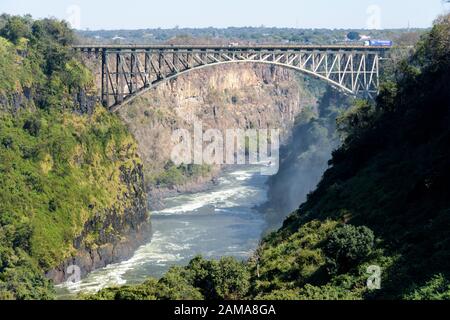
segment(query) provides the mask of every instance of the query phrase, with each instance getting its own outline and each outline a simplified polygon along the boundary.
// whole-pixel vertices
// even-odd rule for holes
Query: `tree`
[[[218,261],[214,260],[206,260],[200,256],[193,259],[188,266],[187,269],[190,273],[195,287],[200,288],[206,299],[220,299],[233,300],[245,298],[250,286],[250,274],[245,264],[230,257],[225,257]]]
[[[165,300],[202,300],[203,296],[200,290],[192,285],[192,282],[189,276],[189,271],[184,268],[177,266],[170,269],[165,275],[164,277],[159,280],[156,292],[158,299]]]
[[[243,299],[246,295],[250,286],[250,274],[245,265],[233,258],[229,257],[225,257],[220,260],[219,261],[213,270],[212,276],[217,297],[221,299],[232,300]]]
[[[3,28],[0,29],[0,36],[5,38],[16,44],[17,44],[20,39],[25,37],[29,37],[31,33],[31,28],[30,24],[31,22],[29,17],[9,16],[6,18],[6,22]]]
[[[347,39],[351,40],[352,41],[357,41],[361,39],[359,38],[361,38],[359,33],[354,31],[352,31],[347,34]]]
[[[358,133],[362,131],[370,125],[373,119],[374,111],[375,109],[371,103],[367,100],[362,99],[358,99],[354,101],[354,102],[352,107],[342,114],[337,118],[337,129],[344,138],[350,137],[355,138]]]
[[[364,226],[357,227],[350,225],[345,225],[338,228],[331,233],[325,245],[324,250],[329,262],[329,272],[333,274],[346,272],[364,260],[371,252],[374,246],[374,234],[370,229]]]

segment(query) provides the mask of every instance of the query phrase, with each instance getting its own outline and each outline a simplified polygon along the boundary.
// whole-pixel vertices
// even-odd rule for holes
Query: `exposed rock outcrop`
[[[298,82],[299,75],[292,71],[280,67],[252,64],[238,64],[209,68],[192,72],[180,77],[176,80],[164,83],[120,109],[120,115],[128,125],[139,144],[139,153],[144,162],[145,171],[152,196],[152,205],[158,207],[161,190],[157,190],[158,186],[152,185],[152,177],[161,173],[170,156],[172,143],[171,138],[174,129],[192,130],[194,121],[202,121],[204,131],[211,128],[225,132],[226,129],[275,128],[281,129],[282,139],[287,137],[295,121],[295,117],[305,105],[316,105],[316,96]],[[174,190],[189,191],[197,190],[201,184],[211,181],[220,170],[215,169],[208,175],[197,181],[189,181],[186,185],[173,187],[172,190],[164,190],[163,194]]]

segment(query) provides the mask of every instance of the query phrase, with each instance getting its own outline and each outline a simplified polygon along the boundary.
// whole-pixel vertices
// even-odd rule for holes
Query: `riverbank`
[[[213,187],[218,184],[218,178],[225,167],[214,166],[211,170],[208,175],[200,176],[196,177],[183,184],[175,185],[171,187],[160,187],[152,185],[147,188],[147,192],[149,197],[149,207],[151,211],[156,211],[164,209],[166,205],[163,201],[167,198],[173,197],[182,194],[189,194],[207,191]]]

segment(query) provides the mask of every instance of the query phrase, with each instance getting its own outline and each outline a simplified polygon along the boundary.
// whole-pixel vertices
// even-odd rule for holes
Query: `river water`
[[[166,208],[151,214],[153,236],[151,242],[139,248],[131,259],[120,263],[110,265],[105,268],[94,271],[79,283],[66,283],[57,287],[58,298],[70,298],[81,292],[95,292],[107,286],[142,283],[149,276],[159,278],[173,265],[185,265],[194,257],[199,254],[207,258],[219,258],[225,256],[233,256],[239,259],[245,259],[251,256],[257,246],[266,227],[264,215],[257,211],[254,207],[264,203],[267,199],[266,176],[260,174],[262,166],[242,166],[226,169],[221,176],[217,185],[205,192],[178,195],[165,200]]]

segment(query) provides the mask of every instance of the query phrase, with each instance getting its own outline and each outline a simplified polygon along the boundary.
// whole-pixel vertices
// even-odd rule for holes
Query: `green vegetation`
[[[338,126],[343,138],[343,145],[333,153],[330,166],[316,190],[309,195],[307,201],[285,221],[282,228],[266,237],[253,258],[244,264],[235,261],[227,263],[231,268],[221,267],[227,261],[206,261],[197,257],[186,268],[175,268],[159,281],[151,280],[141,286],[107,289],[89,298],[121,299],[121,292],[132,291],[135,299],[162,298],[157,292],[163,286],[162,292],[171,292],[172,288],[179,288],[176,292],[188,292],[190,298],[198,297],[194,292],[200,292],[204,298],[313,299],[448,299],[450,295],[450,199],[448,195],[450,176],[448,165],[450,161],[450,104],[450,15],[439,18],[431,31],[420,40],[413,55],[395,65],[395,72],[386,78],[376,104],[359,101],[345,114],[338,118]],[[370,289],[366,285],[372,265],[381,268],[381,290]],[[240,288],[228,278],[227,274],[240,279]],[[174,294],[168,296],[175,299],[181,297]],[[178,279],[173,287],[170,280]]]
[[[165,165],[160,173],[156,173],[152,176],[147,176],[147,181],[152,184],[156,185],[158,187],[167,187],[171,188],[178,185],[182,185],[189,182],[194,180],[200,177],[208,177],[211,172],[212,167],[209,165],[200,165],[192,164],[184,165],[184,164],[177,166],[171,161],[169,160]]]
[[[448,299],[450,295],[449,205],[450,121],[450,15],[439,18],[431,31],[420,40],[413,55],[398,62],[386,78],[376,104],[360,101],[338,119],[337,125],[344,144],[335,151],[321,182],[305,203],[286,220],[282,228],[266,237],[252,259],[244,263],[227,257],[217,261],[196,257],[185,267],[174,267],[160,280],[150,279],[141,285],[105,289],[96,294],[83,297],[89,299],[285,299]],[[93,87],[93,76],[79,61],[68,46],[75,38],[66,24],[52,19],[35,21],[30,18],[1,15],[0,20],[0,182],[0,299],[53,299],[53,286],[43,275],[45,271],[57,266],[76,251],[74,240],[81,233],[86,222],[112,208],[121,213],[128,204],[127,186],[122,180],[122,173],[140,164],[134,140],[117,118],[98,106],[86,115],[78,112],[76,95]],[[168,186],[181,183],[185,177],[205,174],[210,168],[191,166],[178,167],[168,162],[164,174],[155,178],[156,184]],[[295,41],[320,43],[326,38],[317,30],[307,34],[272,35],[270,39]],[[369,266],[379,266],[382,271],[381,290],[371,290],[366,286]],[[83,239],[83,245],[91,248],[100,245],[100,231],[93,227]],[[304,128],[316,130],[309,137],[329,135],[323,123],[314,126],[309,122]],[[242,38],[258,39],[251,29],[244,28]]]
[[[450,156],[448,148],[450,133],[449,120],[450,16],[439,18],[431,32],[421,40],[413,56],[396,66],[396,71],[384,85],[376,105],[359,102],[339,119],[339,127],[345,138],[343,146],[334,152],[330,165],[316,191],[309,195],[307,202],[285,221],[283,228],[275,234],[282,243],[297,233],[299,229],[312,220],[324,221],[329,219],[352,225],[371,229],[376,238],[374,247],[368,250],[371,236],[367,230],[359,235],[348,232],[346,237],[340,236],[336,243],[364,244],[357,259],[352,262],[353,268],[348,269],[348,258],[337,262],[339,276],[332,275],[325,283],[324,293],[333,288],[337,293],[343,286],[335,280],[346,276],[346,283],[359,284],[348,288],[347,293],[357,298],[444,298],[450,270],[448,245],[449,201],[446,192],[450,180],[448,166]],[[364,282],[355,282],[366,261],[383,268],[381,290],[369,291],[364,288]],[[330,254],[328,245],[324,253]],[[336,235],[334,230],[329,236]]]
[[[355,31],[352,31],[348,33],[346,37],[348,37],[346,38],[352,41],[356,41],[360,40],[361,37],[359,33]]]
[[[411,293],[405,296],[406,299],[411,300],[450,300],[450,282],[441,274],[437,274],[428,282],[424,286],[417,288]]]
[[[42,276],[46,270],[56,267],[75,252],[74,241],[81,233],[86,222],[95,215],[101,216],[106,210],[113,208],[120,213],[130,200],[121,175],[128,170],[132,170],[140,161],[136,154],[136,144],[119,119],[100,107],[94,108],[92,114],[80,114],[73,111],[77,109],[76,94],[82,91],[89,91],[93,83],[92,75],[76,58],[68,46],[75,37],[65,23],[50,19],[35,21],[28,17],[14,17],[3,15],[0,19],[0,227],[0,299],[48,299],[53,297],[52,284]],[[91,232],[83,245],[90,247],[97,245],[99,232]]]
[[[372,231],[365,226],[355,227],[351,225],[345,225],[332,231],[327,240],[324,248],[324,252],[328,258],[329,272],[334,274],[345,273],[361,263],[371,252],[374,246],[374,235]]]
[[[208,261],[199,256],[194,259],[185,267],[174,267],[169,270],[164,277],[159,280],[151,279],[140,285],[136,286],[126,286],[118,288],[111,288],[105,289],[97,294],[81,296],[86,299],[101,300],[154,300],[158,299],[163,300],[183,300],[220,299],[241,299],[245,297],[250,287],[250,274],[244,263],[239,262],[232,258],[223,258],[218,261]]]
[[[136,160],[133,140],[129,136],[125,128],[121,127],[120,121],[99,108],[93,116],[79,116],[69,113],[38,111],[31,114],[25,113],[14,116],[5,113],[0,119],[0,140],[2,144],[0,148],[0,174],[3,182],[0,188],[2,218],[2,225],[17,222],[34,228],[30,239],[23,240],[25,246],[38,261],[41,267],[46,269],[57,266],[63,258],[68,258],[73,252],[72,243],[74,238],[80,234],[86,219],[94,213],[112,207],[122,192],[120,182],[121,166],[133,166]]]

